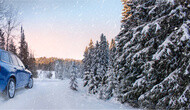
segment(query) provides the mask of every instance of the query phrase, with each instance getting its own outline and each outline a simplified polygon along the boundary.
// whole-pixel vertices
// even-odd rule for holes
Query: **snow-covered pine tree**
[[[72,67],[71,78],[70,76],[71,80],[70,85],[71,83],[70,87],[71,89],[77,91],[77,86],[78,88],[77,81],[77,75],[76,70],[77,72],[76,68],[77,70],[75,62],[72,63]]]
[[[116,50],[115,40],[113,38],[110,45],[109,58],[109,64],[106,76],[107,76],[106,84],[105,85],[103,89],[104,91],[103,95],[106,100],[111,98],[113,95],[115,87],[116,81],[115,77],[116,78],[114,70],[115,65],[114,67],[115,58]]]
[[[164,33],[168,35],[165,35],[165,38],[158,47],[157,51],[153,56],[153,60],[155,60],[154,66],[156,66],[157,67],[153,70],[158,72],[158,78],[157,78],[159,82],[152,87],[150,91],[148,91],[139,98],[140,102],[144,105],[144,104],[149,103],[152,108],[153,104],[156,108],[167,108],[171,109],[176,108],[180,109],[181,108],[189,108],[190,98],[190,91],[188,90],[190,86],[190,72],[189,67],[190,59],[190,46],[189,48],[190,40],[190,18],[188,13],[190,13],[190,1],[184,0],[183,2],[178,0],[171,5],[172,9],[170,12],[162,22],[165,23],[161,25],[161,29],[166,30],[168,30]],[[164,38],[157,38],[162,40]],[[160,3],[164,4],[164,1]]]
[[[108,43],[106,39],[106,35],[105,37],[103,33],[100,38],[100,44],[99,42],[100,47],[99,47],[100,61],[100,66],[99,71],[98,75],[99,73],[101,78],[102,76],[102,79],[104,75],[105,77],[105,73],[106,74],[109,63],[109,47]]]
[[[104,89],[105,87],[103,86],[107,86],[106,83],[107,78],[106,74],[108,69],[109,63],[109,44],[106,39],[106,35],[105,37],[103,33],[100,38],[100,44],[99,42],[100,47],[99,49],[100,57],[100,61],[99,65],[100,65],[98,69],[98,73],[100,81],[99,86],[100,89],[98,90],[99,92],[99,98],[102,99],[103,99],[104,95],[103,97],[104,93]]]
[[[97,93],[99,84],[101,80],[100,79],[98,72],[98,69],[100,65],[100,49],[99,42],[97,41],[94,49],[92,63],[93,63],[92,66],[92,74],[90,75],[89,88],[89,92],[94,94]]]
[[[117,79],[117,83],[115,91],[118,98],[122,103],[127,102],[137,106],[144,106],[148,108],[189,108],[189,83],[190,79],[189,72],[189,59],[190,53],[189,49],[190,37],[190,23],[189,19],[190,7],[190,2],[187,0],[183,0],[183,2],[178,0],[174,1],[168,0],[132,0],[125,5],[131,6],[130,10],[131,16],[129,16],[122,26],[120,34],[116,37],[117,45],[117,50],[115,67]]]
[[[13,40],[12,38],[10,41],[9,47],[9,51],[16,55],[17,55],[17,50]]]
[[[0,49],[6,50],[5,49],[5,39],[3,31],[0,29]]]
[[[86,48],[84,55],[83,63],[84,67],[84,69],[83,69],[85,72],[84,79],[85,83],[84,86],[88,85],[89,87],[89,93],[91,93],[95,94],[101,91],[103,92],[100,93],[99,94],[103,94],[104,91],[103,90],[103,88],[100,88],[104,85],[107,78],[106,73],[108,68],[109,58],[109,45],[107,41],[105,36],[102,34],[100,38],[100,44],[97,40],[97,42],[94,48],[92,40],[90,41],[89,48]],[[103,98],[102,95],[99,96],[102,98]]]
[[[92,69],[93,65],[92,67],[93,62],[94,48],[93,42],[94,41],[90,40],[89,46],[87,50],[85,51],[84,56],[83,62],[85,70],[84,68],[84,87],[89,85],[89,83],[90,77],[92,73]]]

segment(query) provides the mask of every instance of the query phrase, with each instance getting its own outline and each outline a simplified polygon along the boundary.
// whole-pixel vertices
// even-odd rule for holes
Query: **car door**
[[[12,66],[11,61],[10,63],[10,58],[8,52],[3,51],[1,52],[0,61],[1,59],[0,66],[1,64],[0,71],[1,71],[0,74],[0,86],[1,90],[5,89],[5,88],[7,84],[7,79],[8,79],[10,74],[13,73],[14,69]]]
[[[20,66],[15,55],[11,54],[10,55],[10,56],[13,66],[15,70],[16,80],[16,87],[22,87],[23,85],[24,80],[22,79],[24,79],[22,70],[22,66],[21,68]]]
[[[23,77],[22,75],[23,79],[23,83],[24,85],[28,84],[29,78],[29,74],[30,73],[26,72],[26,69],[24,65],[21,60],[17,57],[17,62],[18,60],[19,65],[22,69]]]

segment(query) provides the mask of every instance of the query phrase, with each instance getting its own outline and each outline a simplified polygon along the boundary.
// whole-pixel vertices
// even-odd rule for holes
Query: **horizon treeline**
[[[176,1],[168,0],[122,0],[123,5],[121,27],[120,33],[116,36],[114,45],[109,48],[105,36],[101,35],[100,42],[96,42],[95,46],[91,40],[84,53],[83,65],[84,73],[84,86],[88,86],[88,92],[92,94],[96,94],[100,99],[107,100],[113,97],[122,103],[127,103],[135,107],[139,107],[151,109],[190,109],[190,15],[190,0],[174,0]]]
[[[36,65],[38,70],[48,71],[52,72],[50,71],[55,71],[55,77],[56,79],[60,79],[62,80],[66,78],[70,78],[72,74],[73,68],[73,63],[76,71],[76,73],[77,77],[80,78],[84,75],[81,74],[83,73],[82,70],[82,62],[81,60],[69,59],[68,58],[66,59],[54,57],[46,58],[48,57],[39,57],[41,58],[36,58]],[[52,73],[49,73],[51,74],[46,76],[52,76]],[[47,77],[50,78],[52,77]]]
[[[38,69],[45,70],[54,71],[54,69],[56,61],[58,61],[62,62],[60,61],[64,62],[62,61],[69,62],[73,62],[71,61],[78,63],[82,63],[82,61],[80,60],[71,59],[67,58],[66,59],[62,58],[52,57],[47,58],[49,57],[38,57],[40,58],[36,58],[36,65]]]

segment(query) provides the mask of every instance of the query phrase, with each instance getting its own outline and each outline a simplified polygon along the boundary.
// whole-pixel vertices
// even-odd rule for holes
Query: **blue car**
[[[0,91],[7,94],[5,95],[9,98],[13,98],[15,95],[15,90],[22,87],[26,87],[30,89],[33,87],[33,82],[32,73],[28,70],[27,69],[19,58],[15,55],[10,52],[5,51],[0,49]]]

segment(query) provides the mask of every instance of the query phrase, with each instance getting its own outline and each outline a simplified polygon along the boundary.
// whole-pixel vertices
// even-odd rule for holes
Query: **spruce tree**
[[[93,63],[92,66],[93,64],[92,69],[93,67],[92,71],[93,71],[90,78],[89,92],[95,94],[98,92],[99,84],[101,80],[100,77],[99,71],[98,71],[100,67],[100,46],[98,41],[97,40],[94,50],[93,57],[92,61],[93,59]]]
[[[100,51],[99,49],[100,55],[100,61],[99,66],[100,64],[98,71],[100,81],[99,84],[99,98],[102,99],[104,98],[104,89],[106,85],[107,87],[106,82],[106,81],[108,77],[106,75],[108,69],[109,61],[109,44],[106,39],[106,35],[105,37],[103,33],[100,38],[100,44],[99,42],[100,46]]]
[[[118,99],[123,103],[127,102],[135,106],[141,106],[153,109],[158,108],[164,109],[169,108],[187,108],[189,105],[189,90],[188,92],[190,78],[189,75],[189,41],[190,37],[189,36],[189,0],[184,0],[183,3],[178,1],[158,0],[160,1],[154,0],[130,0],[130,4],[125,4],[131,7],[130,12],[131,14],[122,25],[122,30],[116,38],[117,45],[117,50],[115,66],[116,76],[117,82],[115,90]]]
[[[99,69],[100,78],[101,77],[105,76],[109,63],[109,48],[108,43],[106,39],[106,35],[105,37],[103,33],[100,38],[100,44],[99,42],[100,46],[100,51],[99,49],[100,55],[100,69],[99,67],[100,71]]]
[[[110,45],[109,62],[109,64],[106,76],[107,76],[106,85],[104,87],[104,99],[111,99],[109,98],[113,97],[114,93],[114,91],[116,83],[116,76],[114,70],[115,65],[114,67],[115,58],[116,50],[115,40],[113,38]]]
[[[71,79],[70,85],[71,83],[70,87],[71,89],[77,91],[77,86],[78,88],[77,82],[77,78],[76,80],[77,76],[76,70],[77,72],[76,68],[77,70],[75,62],[73,62],[72,65]]]
[[[90,77],[92,73],[93,69],[92,71],[93,64],[93,60],[94,56],[93,58],[94,48],[93,42],[94,41],[90,40],[90,45],[89,43],[88,51],[85,51],[84,57],[85,57],[83,60],[83,62],[86,67],[85,66],[84,77],[84,82],[85,80],[84,86],[88,86],[89,84]]]
[[[24,31],[21,25],[21,38],[19,50],[20,50],[19,53],[19,57],[24,64],[24,65],[28,65],[29,53],[28,49],[28,45],[26,41],[25,40],[25,36]]]
[[[106,39],[106,37],[102,34],[100,38],[100,42],[97,41],[95,47],[93,45],[92,39],[89,45],[89,46],[88,50],[87,48],[84,54],[83,65],[84,65],[83,70],[85,70],[84,80],[85,82],[84,86],[87,86],[88,84],[89,89],[89,93],[96,94],[98,93],[99,94],[99,98],[102,99],[105,97],[103,96],[105,91],[104,90],[107,78],[106,74],[108,69],[109,63],[109,44]]]

